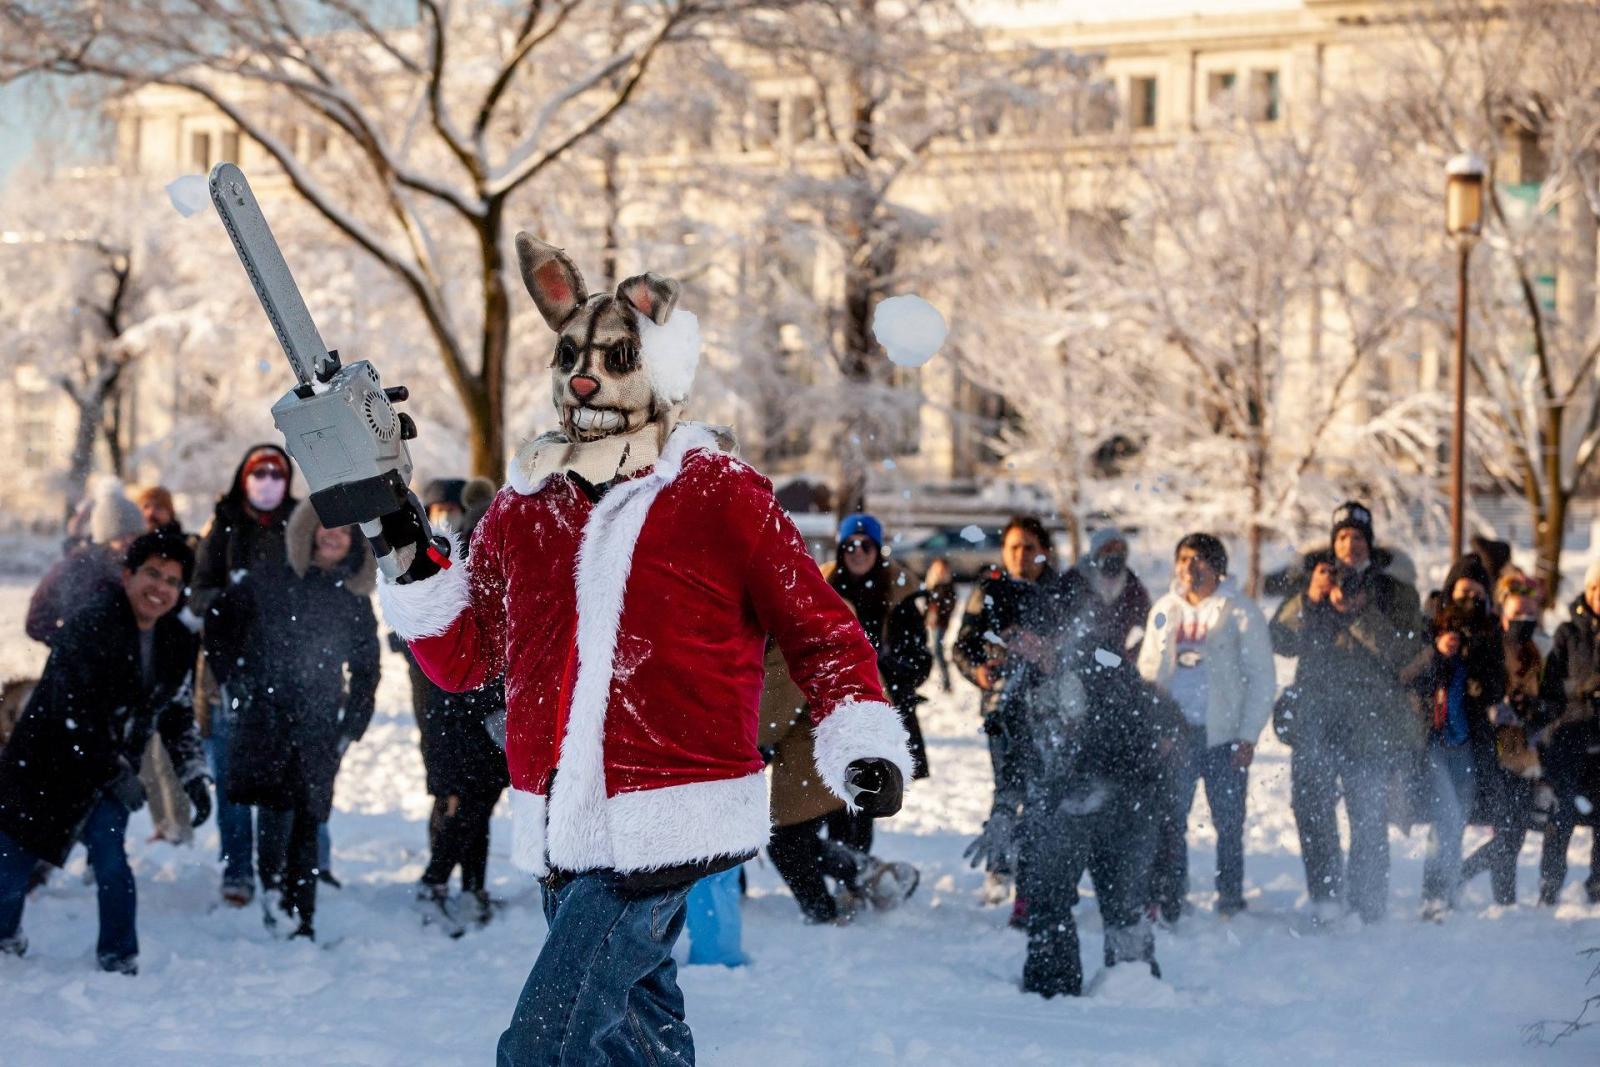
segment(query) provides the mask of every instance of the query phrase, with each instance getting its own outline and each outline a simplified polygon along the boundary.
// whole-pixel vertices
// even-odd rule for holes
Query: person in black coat
[[[197,638],[173,615],[194,560],[182,538],[158,531],[133,540],[124,561],[123,585],[72,616],[56,635],[43,674],[0,759],[0,950],[20,955],[27,947],[19,929],[28,880],[37,860],[60,866],[76,840],[84,840],[96,878],[100,919],[98,958],[103,969],[130,974],[137,972],[136,891],[124,848],[128,815],[144,803],[137,770],[151,734],[160,733],[195,811],[195,826],[209,816],[211,800],[191,702]]]
[[[313,939],[318,869],[317,829],[331,814],[334,784],[343,751],[363,735],[372,717],[379,674],[377,627],[370,599],[375,583],[375,565],[363,539],[351,528],[324,529],[308,501],[298,506],[285,531],[287,563],[283,568],[260,567],[226,589],[211,607],[204,636],[208,660],[236,706],[226,789],[232,802],[291,813],[285,842],[280,842],[270,819],[262,819],[257,841],[265,921],[275,927],[279,911],[299,919],[294,935]]]
[[[236,469],[228,491],[217,501],[212,519],[201,534],[191,594],[191,610],[203,619],[207,607],[230,583],[233,575],[259,567],[282,564],[285,560],[284,537],[288,521],[298,502],[292,493],[292,469],[287,452],[275,444],[262,444],[250,447]]]
[[[1114,527],[1104,527],[1091,534],[1088,553],[1063,577],[1063,591],[1074,642],[1106,650],[1120,656],[1129,651],[1129,641],[1146,623],[1152,602],[1149,592],[1137,575],[1128,566],[1128,543],[1121,531]]]
[[[417,896],[426,916],[441,911],[452,919],[486,923],[492,913],[486,880],[492,811],[510,782],[504,750],[489,730],[497,723],[503,738],[505,701],[503,677],[495,679],[478,690],[457,694],[438,688],[419,668],[404,642],[392,638],[393,646],[407,658],[428,792],[435,800],[429,823],[430,860],[420,880]],[[437,479],[426,486],[421,496],[435,531],[461,530],[464,544],[470,544],[472,532],[496,494],[493,483],[480,479]],[[449,882],[456,867],[461,871],[462,908],[454,909],[449,899]]]
[[[1438,920],[1456,904],[1462,858],[1462,838],[1480,787],[1495,761],[1493,709],[1505,697],[1506,677],[1504,654],[1498,627],[1488,608],[1488,573],[1476,555],[1459,558],[1446,577],[1430,629],[1430,644],[1400,676],[1418,696],[1427,732],[1422,781],[1431,830],[1422,890],[1424,919]]]
[[[1534,742],[1540,750],[1546,780],[1556,795],[1556,804],[1545,830],[1540,875],[1540,905],[1556,905],[1567,874],[1567,852],[1575,826],[1581,821],[1596,825],[1595,809],[1600,808],[1600,644],[1600,561],[1594,562],[1586,572],[1584,593],[1571,604],[1571,619],[1558,627],[1546,663],[1541,692],[1541,716],[1534,724]],[[1590,871],[1584,887],[1591,902],[1600,903],[1600,844],[1592,845]]]
[[[1027,901],[1025,921],[1028,942],[1022,989],[1046,997],[1081,994],[1084,976],[1073,910],[1078,901],[1078,885],[1085,871],[1091,876],[1105,933],[1104,965],[1139,961],[1160,977],[1154,954],[1154,938],[1145,909],[1146,884],[1156,842],[1157,814],[1170,788],[1170,757],[1183,719],[1176,706],[1140,678],[1131,660],[1112,661],[1087,649],[1073,654],[1048,691],[1041,691],[1027,708],[1025,740],[1014,755],[1022,765],[1025,780],[1017,895]]]

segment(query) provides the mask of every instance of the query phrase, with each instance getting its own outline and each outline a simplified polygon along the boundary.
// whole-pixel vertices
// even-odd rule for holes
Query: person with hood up
[[[1173,587],[1151,608],[1138,658],[1139,674],[1171,697],[1182,711],[1184,724],[1177,743],[1172,804],[1159,821],[1155,864],[1151,878],[1151,898],[1169,923],[1179,919],[1188,888],[1187,827],[1196,785],[1203,778],[1217,837],[1217,913],[1227,916],[1243,911],[1244,830],[1248,777],[1257,739],[1270,718],[1277,689],[1268,622],[1256,603],[1226,582],[1228,559],[1223,542],[1206,533],[1190,533],[1177,544]]]
[[[1548,781],[1555,794],[1555,805],[1545,831],[1540,870],[1539,904],[1553,907],[1558,901],[1567,873],[1567,853],[1574,829],[1582,821],[1596,828],[1596,809],[1600,807],[1600,673],[1600,560],[1594,561],[1585,572],[1583,593],[1572,602],[1570,619],[1558,626],[1546,664],[1542,690],[1543,702],[1534,737]],[[1600,903],[1600,828],[1596,829],[1589,874],[1584,887],[1590,903]]]
[[[1140,579],[1128,566],[1129,545],[1126,537],[1117,527],[1101,527],[1091,534],[1087,553],[1064,577],[1065,594],[1075,640],[1087,643],[1090,648],[1102,648],[1120,656],[1130,650],[1129,641],[1146,622],[1151,604],[1150,594]]]
[[[205,625],[209,606],[232,581],[263,567],[281,570],[285,562],[284,530],[297,502],[292,493],[292,468],[286,451],[274,444],[259,444],[248,449],[235,470],[229,489],[217,502],[211,519],[201,535],[189,610]],[[209,666],[201,674],[197,713],[217,784],[219,849],[224,867],[220,892],[224,903],[234,907],[247,906],[254,897],[256,874],[254,860],[256,829],[252,808],[229,800],[229,755],[235,718],[233,699],[216,684],[215,672]]]
[[[1380,921],[1387,912],[1389,872],[1387,801],[1390,774],[1421,748],[1420,726],[1399,676],[1422,646],[1424,626],[1415,589],[1384,573],[1389,554],[1373,547],[1372,515],[1364,506],[1350,501],[1335,511],[1330,550],[1306,558],[1304,587],[1281,604],[1270,626],[1274,652],[1296,660],[1295,684],[1280,698],[1279,734],[1291,747],[1291,796],[1315,921],[1333,921],[1346,903],[1367,923]],[[1342,855],[1335,806],[1342,795],[1350,821],[1349,862]]]
[[[1440,921],[1456,904],[1462,866],[1462,837],[1474,807],[1478,788],[1495,756],[1494,711],[1506,694],[1506,674],[1501,635],[1488,606],[1490,580],[1486,568],[1476,554],[1459,558],[1446,577],[1429,631],[1430,644],[1401,675],[1418,696],[1427,734],[1422,782],[1430,828],[1422,891],[1424,920]]]
[[[982,832],[965,853],[973,865],[987,868],[986,895],[996,903],[1003,900],[1015,867],[1017,825],[1023,801],[1025,762],[1011,757],[1026,737],[1025,718],[1033,701],[1053,702],[1056,676],[1061,666],[1068,614],[1065,588],[1053,566],[1053,538],[1037,516],[1017,515],[1008,522],[1002,533],[1002,565],[983,574],[969,597],[953,649],[958,670],[979,689],[983,728],[988,739],[995,784],[991,812]],[[1019,920],[1024,904],[1014,914]]]
[[[151,734],[162,736],[196,812],[196,826],[208,817],[212,803],[192,710],[192,683],[198,640],[175,614],[194,559],[186,543],[178,536],[159,530],[134,539],[124,558],[123,584],[74,614],[56,634],[43,673],[0,758],[0,953],[23,954],[28,944],[20,929],[24,900],[37,861],[60,866],[76,841],[85,843],[95,877],[100,923],[97,957],[103,971],[137,974],[136,887],[124,847],[129,814],[144,804],[137,768]]]
[[[229,755],[227,788],[234,803],[260,806],[258,849],[264,922],[273,930],[285,913],[298,921],[291,936],[313,939],[318,873],[318,827],[330,817],[337,768],[347,746],[361,738],[372,716],[379,673],[379,645],[371,600],[377,565],[355,527],[323,528],[309,500],[297,506],[285,528],[286,565],[260,566],[224,590],[210,608],[204,639],[208,660],[237,708]],[[288,812],[287,826],[269,812]]]
[[[480,926],[491,919],[493,904],[486,887],[491,815],[509,780],[504,750],[489,732],[492,723],[503,723],[505,703],[503,679],[497,678],[468,693],[452,693],[438,687],[422,672],[402,640],[395,643],[407,659],[428,792],[435,800],[429,823],[430,858],[417,889],[417,905],[426,922],[436,923],[454,936],[469,922]],[[465,544],[495,496],[494,486],[485,479],[438,479],[426,484],[420,498],[436,531],[461,532]],[[448,891],[452,873],[460,867],[461,896],[453,901]]]
[[[1517,861],[1533,813],[1536,783],[1542,773],[1538,755],[1530,742],[1533,726],[1541,717],[1543,658],[1537,640],[1542,610],[1536,584],[1524,576],[1507,572],[1496,582],[1496,597],[1506,677],[1506,700],[1494,709],[1494,760],[1485,769],[1479,787],[1485,795],[1484,812],[1494,836],[1463,861],[1460,880],[1464,883],[1486,870],[1490,872],[1491,888],[1496,904],[1508,907],[1516,902]]]
[[[1176,740],[1179,718],[1169,701],[1141,679],[1130,661],[1099,650],[1080,649],[1072,651],[1049,687],[1036,690],[1025,710],[1025,732],[1013,756],[1023,764],[1024,798],[1019,839],[1018,897],[1027,902],[1023,924],[1028,937],[1021,989],[1047,997],[1083,993],[1083,966],[1073,910],[1079,899],[1078,886],[1085,871],[1092,880],[1104,930],[1104,964],[1142,963],[1156,979],[1161,977],[1143,897],[1162,799],[1171,792],[1165,756]]]

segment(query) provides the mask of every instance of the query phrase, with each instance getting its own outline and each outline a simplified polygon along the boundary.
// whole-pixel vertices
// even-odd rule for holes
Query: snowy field
[[[1304,928],[1302,873],[1288,800],[1287,750],[1268,740],[1251,776],[1246,915],[1225,923],[1211,912],[1209,823],[1198,801],[1193,826],[1194,915],[1157,942],[1165,983],[1123,970],[1093,998],[1048,1002],[1018,993],[1024,936],[1006,928],[1007,910],[980,906],[980,877],[960,857],[989,805],[988,759],[975,720],[973,691],[958,680],[955,695],[937,695],[923,713],[934,777],[911,790],[905,812],[880,832],[878,853],[920,865],[923,886],[903,910],[844,928],[807,928],[769,865],[752,862],[744,941],[754,965],[737,970],[686,968],[681,976],[703,1065],[1016,1064],[1593,1064],[1600,1061],[1600,1027],[1546,1048],[1525,1043],[1524,1025],[1576,1013],[1590,966],[1577,951],[1600,943],[1600,908],[1584,903],[1577,873],[1556,910],[1493,907],[1484,878],[1467,888],[1464,910],[1439,927],[1416,920],[1424,833],[1394,834],[1393,914],[1385,925],[1312,934]],[[487,1064],[544,933],[534,883],[507,863],[508,820],[496,818],[491,890],[510,902],[500,920],[453,943],[419,926],[407,903],[424,864],[428,803],[402,662],[386,653],[378,713],[366,738],[345,760],[332,827],[334,867],[346,888],[320,894],[318,945],[276,943],[262,930],[256,910],[218,910],[215,823],[205,825],[192,849],[149,843],[149,816],[135,815],[128,836],[140,893],[141,975],[131,979],[94,970],[95,894],[81,879],[82,853],[29,903],[24,925],[33,945],[27,959],[0,958],[0,1062],[7,1064]],[[0,583],[0,676],[38,670],[43,652],[20,634],[28,582]],[[1079,910],[1091,975],[1100,952],[1099,921],[1089,899]],[[1537,837],[1522,854],[1520,897],[1533,899]],[[1586,870],[1590,833],[1578,831],[1571,862]]]

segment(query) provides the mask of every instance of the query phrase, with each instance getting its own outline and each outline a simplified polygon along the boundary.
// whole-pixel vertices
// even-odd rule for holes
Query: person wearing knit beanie
[[[154,530],[166,527],[178,528],[175,505],[171,492],[163,486],[152,485],[144,488],[135,496],[135,502],[141,510],[147,529]]]
[[[123,546],[147,529],[141,508],[126,496],[120,483],[110,482],[95,494],[90,523],[90,537],[95,544]]]

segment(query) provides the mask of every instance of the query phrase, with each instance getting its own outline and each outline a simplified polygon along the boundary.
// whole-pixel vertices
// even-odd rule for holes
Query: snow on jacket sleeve
[[[498,498],[475,530],[469,555],[463,562],[463,546],[458,536],[452,555],[455,565],[424,580],[400,586],[380,576],[379,598],[387,624],[407,642],[420,669],[436,685],[449,692],[468,692],[503,673],[506,641],[505,582],[500,562],[502,501]]]
[[[852,610],[827,582],[807,551],[801,534],[767,490],[755,501],[763,517],[746,564],[746,586],[758,618],[781,650],[792,678],[805,697],[816,729],[814,759],[819,775],[832,792],[850,803],[845,787],[845,770],[855,759],[882,758],[894,763],[907,781],[913,776],[908,736],[899,716],[884,698],[875,654]]]

